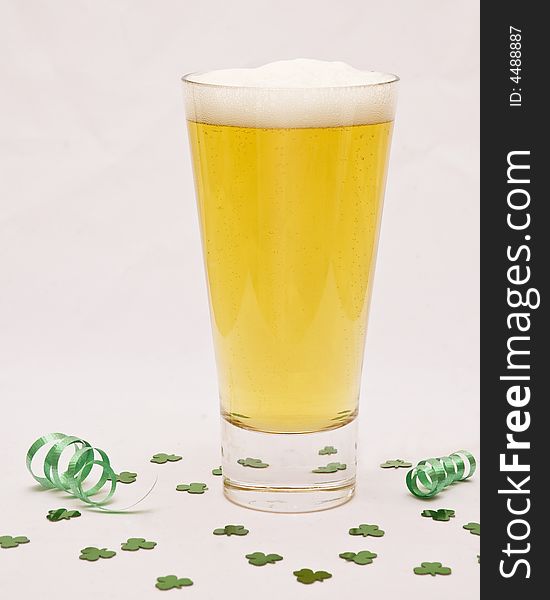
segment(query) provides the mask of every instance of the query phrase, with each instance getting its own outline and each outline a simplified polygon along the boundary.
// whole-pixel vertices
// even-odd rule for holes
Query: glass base
[[[238,427],[222,419],[222,466],[225,496],[234,503],[253,509],[272,512],[306,512],[330,509],[351,499],[355,489],[356,465],[356,421],[335,429],[312,433],[286,434],[262,433]]]

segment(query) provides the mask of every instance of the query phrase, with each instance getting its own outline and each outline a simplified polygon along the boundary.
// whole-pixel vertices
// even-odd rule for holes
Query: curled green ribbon
[[[86,440],[61,433],[49,433],[37,439],[31,446],[27,452],[26,461],[27,468],[34,479],[44,488],[64,490],[88,504],[104,510],[103,506],[112,498],[116,489],[116,473],[112,468],[107,454],[101,449],[92,447]],[[51,444],[43,463],[43,476],[36,474],[32,467],[33,460],[38,451],[47,444]],[[84,485],[94,466],[100,467],[101,471],[98,479],[92,486],[85,489]],[[69,449],[73,449],[73,453],[64,472],[60,472],[60,464],[62,455]],[[108,491],[100,500],[93,500],[94,496],[104,489],[107,483],[110,487]],[[130,506],[118,510],[127,510],[143,500],[152,490],[156,484],[156,480],[148,492],[139,500]]]
[[[434,496],[448,486],[457,481],[464,480],[472,476],[475,472],[477,465],[475,458],[470,452],[463,450],[459,450],[446,457],[432,458],[420,461],[416,466],[407,473],[406,478],[406,483],[410,492],[417,497],[422,498],[429,498]]]

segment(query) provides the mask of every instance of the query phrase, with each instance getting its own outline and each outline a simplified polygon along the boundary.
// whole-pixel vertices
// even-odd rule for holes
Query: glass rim
[[[379,72],[382,76],[392,77],[389,81],[345,85],[329,86],[294,86],[290,87],[278,86],[244,85],[234,85],[213,83],[193,81],[191,77],[207,73],[210,71],[194,71],[186,74],[181,77],[181,81],[185,84],[204,87],[212,89],[241,90],[264,90],[269,91],[302,92],[305,90],[311,90],[315,91],[324,90],[339,90],[369,88],[380,86],[385,86],[394,84],[400,82],[400,77],[392,73],[386,72]],[[376,71],[365,71],[365,73],[372,73]]]

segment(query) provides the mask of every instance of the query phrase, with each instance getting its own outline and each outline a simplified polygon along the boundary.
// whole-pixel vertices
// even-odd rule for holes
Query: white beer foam
[[[186,110],[188,118],[193,121],[247,127],[277,128],[282,127],[323,127],[378,123],[394,120],[397,89],[397,78],[390,74],[358,70],[343,62],[331,62],[308,59],[297,59],[270,63],[257,68],[221,70],[188,75],[184,78]]]

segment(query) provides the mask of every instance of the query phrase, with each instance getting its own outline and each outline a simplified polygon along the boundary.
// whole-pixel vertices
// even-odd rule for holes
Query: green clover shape
[[[153,456],[150,462],[160,464],[164,464],[167,462],[175,462],[181,460],[182,456],[177,455],[173,454],[158,453]]]
[[[340,470],[345,470],[347,467],[347,465],[342,463],[336,462],[332,462],[325,466],[321,466],[317,468],[312,471],[314,473],[334,473]]]
[[[326,446],[321,449],[318,452],[319,455],[330,455],[338,453],[337,449],[332,446]]]
[[[158,544],[153,541],[148,541],[144,538],[129,538],[126,542],[121,544],[121,549],[127,551],[136,551],[140,549],[152,549]]]
[[[189,484],[180,484],[176,486],[176,491],[185,491],[191,494],[203,494],[209,488],[205,485],[207,484],[194,482]]]
[[[212,469],[212,475],[217,476],[221,476],[222,474],[222,468],[220,465],[220,467]]]
[[[116,552],[108,550],[105,548],[100,549],[95,547],[87,547],[82,549],[80,554],[79,559],[90,561],[96,561],[100,558],[107,559],[111,558],[116,555]]]
[[[245,459],[241,459],[237,460],[238,464],[239,464],[245,467],[260,468],[266,468],[270,465],[261,461],[263,460],[256,458],[252,458],[248,457]]]
[[[342,410],[344,411],[339,411],[336,416],[331,419],[331,421],[339,421],[347,419],[351,415],[352,411],[350,410]]]
[[[76,510],[70,511],[63,508],[58,509],[50,510],[46,517],[49,521],[54,522],[64,520],[68,520],[72,518],[80,517],[81,513]]]
[[[480,536],[480,523],[472,522],[470,522],[462,526],[464,529],[469,530],[471,534],[475,535]]]
[[[396,459],[394,460],[388,460],[380,465],[381,468],[408,468],[412,466],[412,463],[404,461],[401,459]]]
[[[242,536],[249,534],[249,530],[245,529],[243,525],[226,525],[225,527],[216,529],[213,532],[214,535],[225,535],[229,536],[233,535]]]
[[[378,525],[364,524],[360,524],[358,527],[349,529],[349,535],[360,535],[364,537],[370,536],[375,537],[382,537],[385,532],[380,529]]]
[[[297,577],[297,581],[304,584],[311,584],[317,581],[322,582],[326,579],[333,577],[331,574],[325,571],[314,571],[307,568],[292,572]]]
[[[422,562],[420,567],[415,567],[413,570],[415,574],[420,575],[426,575],[428,574],[432,576],[441,575],[448,575],[452,572],[451,568],[447,567],[443,567],[441,562]]]
[[[163,590],[168,590],[176,588],[180,589],[184,587],[193,585],[193,581],[188,578],[181,578],[181,579],[174,575],[167,575],[169,576],[158,577],[155,585],[158,589]]]
[[[344,559],[347,561],[351,561],[359,565],[364,565],[372,563],[373,559],[377,557],[377,554],[366,550],[357,553],[351,552],[346,552],[339,554],[339,557]]]
[[[19,536],[13,537],[8,535],[6,536],[0,536],[0,548],[4,548],[4,549],[17,547],[18,545],[27,543],[31,540],[24,536]]]
[[[283,559],[283,557],[277,554],[267,554],[267,555],[262,552],[255,552],[250,554],[245,555],[249,563],[256,566],[263,566],[267,564],[272,564]]]
[[[455,517],[455,511],[450,509],[439,509],[435,510],[425,510],[421,512],[421,516],[426,517],[430,517],[436,521],[449,521],[450,519]]]
[[[126,471],[122,471],[122,472],[118,474],[114,474],[116,475],[116,483],[130,484],[135,482],[137,477],[137,473]]]

